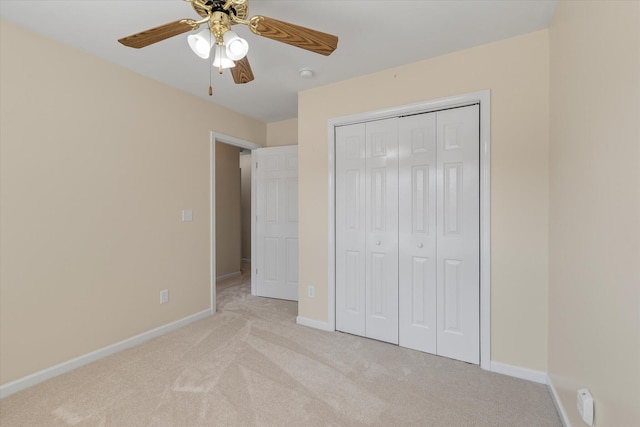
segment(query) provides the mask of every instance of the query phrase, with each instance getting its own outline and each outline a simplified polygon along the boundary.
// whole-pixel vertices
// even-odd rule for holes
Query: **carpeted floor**
[[[382,426],[562,426],[546,386],[484,371],[476,366],[342,333],[330,333],[296,325],[297,303],[250,296],[249,278],[245,276],[218,283],[218,314],[3,399],[0,403],[0,426],[117,426]]]

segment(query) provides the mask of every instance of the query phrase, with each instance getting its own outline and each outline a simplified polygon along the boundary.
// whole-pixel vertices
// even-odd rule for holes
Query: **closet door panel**
[[[366,255],[365,184],[365,124],[357,124],[336,128],[336,330],[365,336],[365,259]]]
[[[366,165],[365,169],[366,185],[366,268],[365,283],[366,337],[397,344],[398,339],[398,169],[398,118],[366,123]]]
[[[399,345],[406,347],[435,354],[437,333],[436,322],[436,148],[436,113],[430,113],[400,118],[399,130]]]
[[[437,235],[437,278],[438,322],[437,354],[475,364],[479,363],[479,164],[479,106],[465,107],[437,112],[437,177],[438,185],[437,202],[438,208]]]
[[[479,106],[471,106],[400,118],[387,119],[336,128],[336,329],[472,363],[479,362]]]

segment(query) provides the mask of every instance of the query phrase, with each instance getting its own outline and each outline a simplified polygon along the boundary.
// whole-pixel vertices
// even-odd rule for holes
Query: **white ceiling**
[[[233,29],[250,43],[249,58],[256,80],[244,85],[235,85],[229,72],[219,75],[213,70],[213,97],[207,96],[210,64],[193,54],[187,46],[186,33],[139,50],[125,47],[117,42],[119,38],[182,18],[199,18],[188,2],[174,0],[0,0],[0,17],[14,22],[66,44],[74,46],[139,73],[241,113],[268,123],[297,117],[297,95],[299,91],[394,67],[470,47],[542,29],[549,26],[557,0],[249,0],[249,16],[262,15],[333,34],[339,37],[338,49],[327,57],[254,35],[243,25],[235,25]],[[301,68],[310,68],[316,73],[312,79],[303,79],[297,74]]]

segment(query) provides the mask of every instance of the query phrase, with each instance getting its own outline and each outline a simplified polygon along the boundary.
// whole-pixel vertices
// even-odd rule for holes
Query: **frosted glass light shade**
[[[210,31],[208,28],[199,32],[199,33],[190,35],[187,37],[188,43],[193,52],[201,58],[205,59],[209,58],[212,45],[211,44],[211,40],[212,36]]]
[[[235,67],[235,64],[233,60],[227,57],[226,52],[225,46],[217,44],[215,47],[215,55],[213,63],[213,67],[219,68],[220,67],[224,69],[231,68]]]
[[[230,59],[235,61],[239,60],[243,58],[247,55],[249,47],[247,41],[239,37],[234,31],[228,30],[223,35],[224,44],[226,47],[226,54]]]

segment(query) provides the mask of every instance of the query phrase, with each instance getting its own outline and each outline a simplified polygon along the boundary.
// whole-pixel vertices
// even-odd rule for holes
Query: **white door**
[[[400,216],[399,227],[399,342],[401,346],[435,354],[437,354],[436,252],[436,112],[405,117],[400,120],[399,139],[399,212]]]
[[[253,151],[256,161],[256,238],[257,254],[256,277],[256,294],[260,296],[298,301],[298,169],[297,146],[283,146],[285,147],[261,148]]]
[[[478,105],[406,117],[400,120],[400,173],[399,270],[400,345],[472,363],[479,363],[479,126]]]
[[[398,143],[398,119],[389,119],[370,123],[345,126],[336,129],[336,228],[337,232],[336,249],[336,329],[343,331],[398,344],[398,248],[397,243],[398,211],[397,157]]]
[[[365,199],[366,213],[366,268],[365,279],[366,337],[397,344],[398,340],[398,118],[366,123],[366,162],[365,177],[366,195]]]
[[[437,288],[438,322],[437,354],[475,364],[479,364],[479,196],[479,105],[464,107],[437,112],[437,207],[438,211],[437,230]]]
[[[479,109],[477,105],[430,113],[345,126],[336,129],[336,329],[472,363],[479,364]]]
[[[366,162],[365,127],[364,123],[336,128],[336,235],[336,329],[345,332],[365,336],[365,263],[366,253],[365,168]]]

